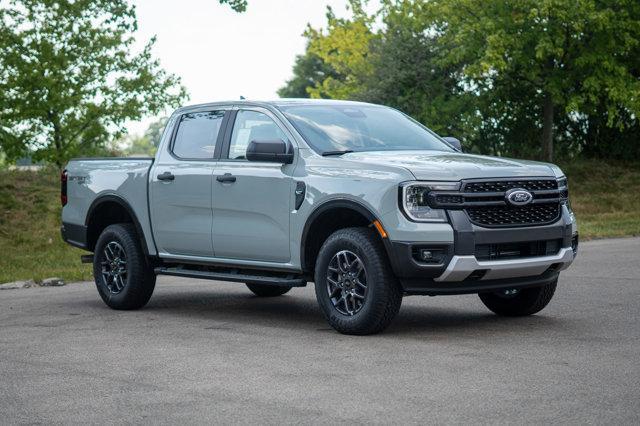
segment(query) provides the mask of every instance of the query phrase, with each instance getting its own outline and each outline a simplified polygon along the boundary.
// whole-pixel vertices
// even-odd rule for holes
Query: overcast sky
[[[346,16],[346,0],[249,0],[247,11],[243,13],[236,13],[227,6],[219,4],[217,0],[135,0],[139,27],[137,38],[141,45],[153,36],[158,36],[154,51],[165,69],[180,76],[190,95],[189,104],[228,99],[238,99],[241,95],[251,99],[271,99],[277,97],[276,91],[290,77],[295,55],[304,52],[305,40],[302,36],[308,22],[316,28],[326,24],[326,6],[331,5],[338,16]],[[140,122],[127,124],[130,133],[142,133],[153,118],[147,118]]]

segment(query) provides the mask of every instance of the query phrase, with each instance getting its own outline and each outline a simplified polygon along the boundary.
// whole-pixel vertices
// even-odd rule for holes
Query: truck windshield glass
[[[421,150],[455,151],[440,139],[436,135],[398,111],[385,107],[369,105],[293,105],[280,108],[309,144],[320,153],[343,151]]]

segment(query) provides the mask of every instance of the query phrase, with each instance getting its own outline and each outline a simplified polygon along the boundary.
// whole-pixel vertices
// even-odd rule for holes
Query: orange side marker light
[[[374,220],[372,223],[379,233],[382,238],[387,238],[388,236],[386,232],[381,224],[378,220]]]

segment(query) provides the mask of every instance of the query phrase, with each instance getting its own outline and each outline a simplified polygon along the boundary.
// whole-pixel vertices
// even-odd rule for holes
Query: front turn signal
[[[373,225],[379,233],[382,238],[387,238],[388,236],[382,225],[378,220],[374,220],[372,223]]]

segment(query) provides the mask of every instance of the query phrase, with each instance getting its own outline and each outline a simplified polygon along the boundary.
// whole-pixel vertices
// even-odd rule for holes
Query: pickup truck
[[[458,139],[439,136],[398,110],[373,104],[328,100],[283,99],[269,102],[220,102],[179,108],[169,119],[155,158],[91,158],[71,160],[61,174],[62,238],[68,243],[91,252],[82,259],[92,263],[98,294],[113,309],[137,309],[149,302],[158,274],[245,283],[256,296],[272,298],[314,281],[316,298],[328,323],[340,333],[361,335],[379,332],[390,324],[406,295],[476,294],[493,313],[505,316],[531,315],[543,309],[553,297],[560,271],[570,266],[578,250],[577,222],[569,204],[567,178],[556,165],[463,153]]]

